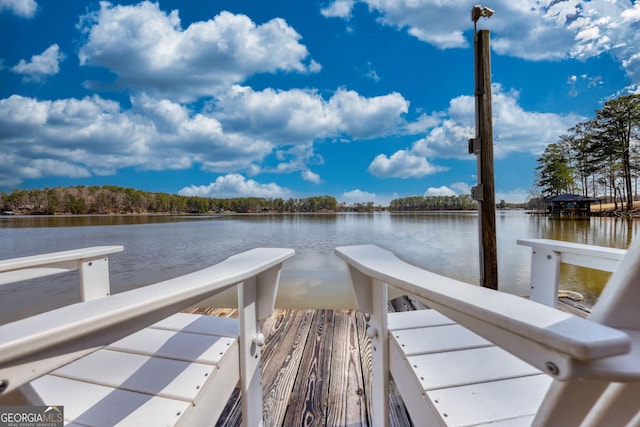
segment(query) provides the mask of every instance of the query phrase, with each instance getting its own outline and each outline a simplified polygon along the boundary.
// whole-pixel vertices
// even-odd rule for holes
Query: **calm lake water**
[[[209,266],[239,252],[256,247],[290,247],[296,249],[296,257],[285,264],[276,305],[281,308],[350,308],[354,306],[347,268],[332,252],[335,246],[359,244],[375,244],[395,252],[399,257],[435,272],[475,284],[479,281],[477,216],[476,212],[398,213],[383,212],[371,214],[304,214],[205,216],[102,216],[80,217],[0,217],[0,259],[99,245],[122,245],[126,250],[110,257],[111,286],[114,293],[170,278]],[[547,238],[621,248],[626,248],[637,231],[638,221],[615,218],[592,218],[588,220],[561,220],[530,216],[522,212],[498,211],[497,216],[499,283],[502,290],[521,295],[526,293],[529,278],[530,248],[516,245],[517,238]],[[0,290],[0,324],[79,300],[78,277],[76,273],[4,286]],[[581,268],[563,268],[561,288],[582,292],[590,303],[595,302],[609,274]],[[215,302],[227,306],[231,300],[226,296]]]

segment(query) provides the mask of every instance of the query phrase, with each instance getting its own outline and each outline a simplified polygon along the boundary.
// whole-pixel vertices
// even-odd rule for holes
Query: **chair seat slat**
[[[214,377],[216,369],[214,366],[168,359],[160,357],[150,357],[134,354],[109,350],[99,350],[55,371],[54,375],[85,382],[154,395],[193,402],[199,390],[203,387],[205,382]]]
[[[402,350],[407,356],[419,354],[443,352],[464,349],[490,346],[491,343],[478,335],[459,325],[455,324],[451,325],[437,326],[432,327],[411,329],[397,330],[390,332],[402,348]]]
[[[548,376],[542,375],[530,376],[436,390],[427,393],[439,413],[449,426],[469,426],[486,423],[508,420],[514,418],[534,415],[537,411],[552,380]]]
[[[397,330],[417,328],[455,324],[455,322],[437,311],[428,309],[429,310],[418,310],[388,313],[388,323],[390,331]]]
[[[425,390],[431,390],[491,381],[542,374],[537,369],[497,347],[480,348],[408,357],[408,363],[412,365],[416,376]]]
[[[152,328],[203,334],[236,338],[240,335],[238,319],[202,315],[198,316],[181,312],[166,318],[150,326]]]
[[[122,390],[81,381],[77,381],[52,375],[48,375],[34,380],[31,384],[44,402],[58,402],[64,406],[65,422],[74,422],[86,426],[105,427],[118,426],[171,425],[178,424],[190,411],[192,406],[189,402]],[[62,398],[62,391],[66,394],[75,396],[73,403]]]
[[[149,356],[154,356],[190,362],[195,362],[213,365],[218,365],[222,357],[232,345],[237,344],[237,339],[212,335],[208,335],[180,332],[150,328],[146,328],[114,343],[107,347],[109,349]]]

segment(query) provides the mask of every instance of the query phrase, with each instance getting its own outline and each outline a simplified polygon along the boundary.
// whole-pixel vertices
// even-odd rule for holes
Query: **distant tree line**
[[[267,212],[311,212],[334,211],[338,209],[337,200],[331,196],[319,196],[304,198],[276,198],[272,199],[255,197],[223,198],[214,198],[186,196],[157,192],[150,192],[123,187],[104,185],[106,186],[81,186],[23,190],[15,190],[9,193],[0,193],[0,208],[4,211],[11,211],[22,214],[41,214],[45,215],[64,214],[165,213],[204,213],[228,211],[240,213]]]
[[[576,124],[556,142],[548,145],[537,161],[536,174],[536,185],[544,198],[564,193],[572,193],[595,198],[604,198],[614,201],[617,209],[618,200],[626,203],[625,210],[631,210],[637,189],[640,166],[640,95],[626,95],[606,102],[601,110],[595,110],[595,116],[590,120]]]
[[[437,210],[466,210],[477,209],[477,202],[469,195],[454,195],[452,196],[414,196],[402,198],[398,198],[391,201],[389,208],[392,211],[414,211]]]

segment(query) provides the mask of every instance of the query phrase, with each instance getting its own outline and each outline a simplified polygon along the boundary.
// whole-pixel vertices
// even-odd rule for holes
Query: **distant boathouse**
[[[599,199],[573,194],[562,194],[544,199],[547,213],[552,216],[571,217],[587,217],[591,216],[591,204],[599,201]]]

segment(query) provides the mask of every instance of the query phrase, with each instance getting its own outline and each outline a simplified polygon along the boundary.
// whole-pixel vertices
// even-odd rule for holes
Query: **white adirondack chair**
[[[640,239],[636,239],[616,269],[588,319],[583,319],[527,299],[467,284],[423,270],[400,260],[393,253],[371,245],[336,248],[336,254],[348,263],[359,309],[372,314],[367,333],[372,339],[374,426],[388,425],[388,380],[391,373],[415,426],[546,426],[563,427],[582,426],[607,427],[640,425]],[[387,313],[387,284],[420,298],[433,309],[399,313]]]
[[[225,406],[236,385],[240,385],[244,425],[252,427],[263,425],[260,361],[260,346],[265,343],[257,322],[272,314],[282,263],[295,253],[290,249],[260,248],[241,253],[211,267],[170,280],[109,296],[109,286],[107,254],[122,251],[122,246],[90,248],[0,261],[0,284],[77,269],[81,271],[82,302],[74,304],[0,326],[0,404],[63,405],[66,424],[72,425],[110,426],[213,425]],[[238,287],[239,319],[220,318],[184,313],[180,311],[233,286]]]

